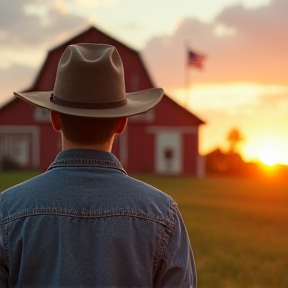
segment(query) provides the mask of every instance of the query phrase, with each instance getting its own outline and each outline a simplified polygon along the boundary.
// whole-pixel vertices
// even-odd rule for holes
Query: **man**
[[[117,51],[113,46],[101,44],[79,44],[68,46],[60,59],[53,92],[40,92],[14,93],[19,97],[35,105],[49,109],[53,128],[62,134],[62,150],[45,173],[7,190],[0,195],[0,287],[22,288],[63,287],[196,287],[195,265],[186,229],[176,204],[172,198],[153,187],[129,177],[111,151],[114,138],[125,130],[128,116],[145,112],[155,106],[163,97],[163,89],[155,88],[132,93],[125,93],[123,64]]]

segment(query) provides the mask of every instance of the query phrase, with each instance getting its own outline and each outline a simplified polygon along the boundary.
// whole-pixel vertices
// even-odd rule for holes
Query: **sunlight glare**
[[[272,134],[268,137],[269,136],[261,136],[261,131],[257,134],[255,131],[249,136],[247,136],[248,141],[243,145],[242,150],[242,154],[245,161],[261,161],[261,163],[272,166],[274,164],[267,164],[275,162],[275,164],[288,165],[288,152],[287,145],[288,143],[285,136],[276,133]]]
[[[280,159],[278,151],[274,148],[265,148],[261,150],[259,154],[259,158],[262,163],[267,165],[269,166],[273,166],[278,163]]]

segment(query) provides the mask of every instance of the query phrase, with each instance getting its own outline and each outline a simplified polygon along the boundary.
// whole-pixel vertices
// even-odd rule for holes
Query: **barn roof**
[[[95,31],[99,36],[99,34],[109,38],[111,41],[111,45],[120,47],[121,46],[137,56],[139,59],[145,71],[148,71],[145,66],[145,64],[142,58],[140,53],[132,48],[124,44],[113,37],[110,36],[93,26],[90,26],[85,30],[70,38],[64,42],[60,44],[49,50],[48,50],[46,58],[35,79],[33,83],[29,88],[21,92],[26,92],[36,90],[35,88],[42,74],[46,67],[46,65],[53,53],[59,49],[61,49],[71,44],[78,43],[77,39],[81,36],[87,33]],[[194,114],[176,102],[170,97],[166,94],[165,94],[173,103],[186,111],[186,112],[190,113],[193,118],[201,125],[206,123],[203,121]],[[5,108],[9,106],[16,101],[21,100],[18,97],[12,96],[12,98],[5,103],[0,107],[0,111]],[[155,86],[148,72],[147,76],[152,87],[156,87]]]
[[[206,124],[206,122],[205,122],[198,117],[193,113],[178,103],[166,94],[164,95],[172,102],[173,102],[174,105],[179,107],[179,108],[184,110],[185,112],[190,114],[194,120],[198,125]]]
[[[14,96],[11,96],[11,98],[4,102],[5,103],[0,106],[0,111],[9,106],[17,100],[18,98]]]

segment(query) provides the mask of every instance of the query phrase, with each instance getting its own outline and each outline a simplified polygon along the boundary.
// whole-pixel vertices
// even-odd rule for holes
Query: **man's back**
[[[101,151],[83,150],[68,150],[60,153],[47,172],[5,192],[0,195],[1,222],[0,239],[0,287],[102,287],[186,287],[197,282],[193,258],[186,230],[176,204],[169,196],[148,185],[128,177],[117,160],[111,153]]]

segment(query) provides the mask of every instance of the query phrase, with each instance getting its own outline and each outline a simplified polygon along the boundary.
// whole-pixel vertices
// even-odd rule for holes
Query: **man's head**
[[[81,146],[99,146],[112,145],[115,135],[119,135],[123,133],[127,123],[127,117],[117,118],[97,118],[83,117],[71,115],[64,114],[53,111],[51,111],[51,120],[54,130],[61,132],[65,142],[69,142],[69,146],[74,145]],[[110,150],[109,148],[106,150]]]

